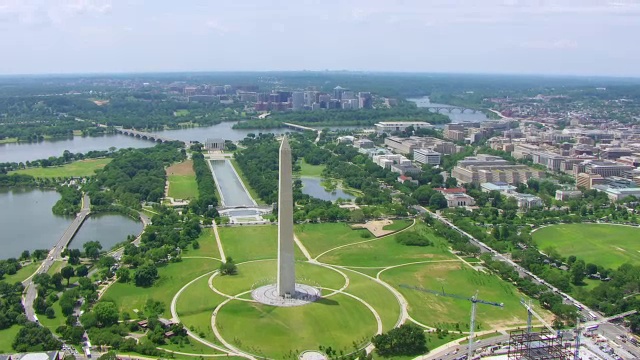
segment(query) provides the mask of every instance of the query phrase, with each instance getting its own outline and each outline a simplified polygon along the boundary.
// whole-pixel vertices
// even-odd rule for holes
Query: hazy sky
[[[640,0],[306,0],[36,0],[0,0],[0,74],[52,73],[259,70],[343,70],[500,73],[526,73],[640,76]]]

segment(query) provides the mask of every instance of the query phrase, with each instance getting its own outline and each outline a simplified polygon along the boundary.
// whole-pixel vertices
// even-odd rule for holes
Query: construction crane
[[[423,292],[437,296],[447,297],[469,301],[472,303],[470,326],[469,340],[468,351],[467,359],[471,360],[473,353],[473,342],[475,326],[476,306],[478,303],[503,308],[505,304],[501,303],[493,302],[480,299],[477,298],[478,291],[471,297],[449,293],[445,293],[444,290],[440,291],[425,289],[420,287],[401,284],[400,287]]]
[[[532,309],[531,299],[527,302],[522,298],[520,302],[527,310],[528,315],[527,322],[527,333],[532,333],[532,317],[534,316],[552,333],[556,332],[558,337],[561,335],[560,331],[555,329],[550,325],[538,314]],[[586,328],[595,325],[597,325],[628,316],[637,313],[636,309],[595,321],[588,322],[582,325]],[[580,324],[580,318],[578,318],[576,324],[575,333],[574,354],[574,360],[579,360],[579,350],[581,346],[581,336],[582,328]]]
[[[520,302],[527,310],[527,333],[532,333],[532,320],[534,315],[551,333],[555,333],[558,331],[549,324],[537,313],[533,309],[531,300],[527,301],[523,298],[521,298]]]

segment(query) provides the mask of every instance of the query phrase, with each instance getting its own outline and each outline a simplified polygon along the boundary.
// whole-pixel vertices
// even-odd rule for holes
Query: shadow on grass
[[[321,297],[320,299],[315,302],[324,305],[329,305],[334,306],[339,305],[339,302],[336,301],[329,298],[327,298]]]

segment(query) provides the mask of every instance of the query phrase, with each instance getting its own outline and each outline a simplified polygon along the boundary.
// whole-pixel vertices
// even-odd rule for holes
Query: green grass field
[[[196,333],[204,335],[202,338],[215,343],[215,337],[212,331],[211,324],[211,318],[213,311],[225,298],[213,292],[208,286],[208,280],[210,276],[206,276],[196,281],[186,288],[177,301],[176,309],[182,323],[188,328]]]
[[[174,111],[174,117],[179,117],[189,115],[190,111],[187,109],[181,109]]]
[[[327,253],[317,260],[328,263],[349,266],[376,267],[398,265],[411,262],[443,260],[456,259],[449,251],[448,242],[432,233],[430,229],[423,224],[419,224],[414,228],[406,231],[419,231],[425,234],[434,244],[433,246],[420,247],[416,246],[407,246],[397,243],[394,235],[364,243],[346,247]]]
[[[373,239],[373,235],[368,238],[362,238],[362,234],[370,234],[368,230],[364,229],[353,230],[350,226],[345,223],[332,223],[310,224],[300,224],[295,226],[295,233],[300,240],[305,246],[312,256],[318,256],[323,252],[342,245],[349,244],[369,239]]]
[[[197,240],[200,246],[198,249],[193,249],[190,247],[183,252],[182,257],[195,257],[199,256],[208,257],[220,258],[219,250],[217,244],[214,233],[212,228],[203,228],[201,234]]]
[[[324,165],[314,165],[308,164],[304,159],[298,162],[301,168],[300,172],[298,174],[299,176],[320,177],[321,177],[322,173],[326,166]]]
[[[174,199],[178,199],[189,200],[198,198],[198,193],[197,184],[194,176],[184,175],[168,175],[169,185],[169,190],[168,195]]]
[[[70,177],[78,177],[93,176],[96,170],[101,169],[112,160],[109,158],[103,158],[101,159],[92,159],[77,161],[57,167],[37,168],[31,168],[15,171],[10,173],[15,173],[29,175],[36,177],[45,178]]]
[[[430,326],[454,330],[457,322],[462,331],[468,331],[471,302],[438,296],[410,289],[399,287],[400,283],[440,291],[444,291],[471,297],[477,290],[481,299],[504,304],[504,308],[495,307],[487,305],[478,305],[476,323],[481,326],[479,330],[487,330],[526,323],[526,310],[518,303],[523,295],[512,286],[493,275],[478,272],[459,262],[443,262],[445,263],[422,264],[409,265],[387,270],[381,274],[381,279],[400,291],[409,303],[409,314],[418,321]]]
[[[170,317],[170,304],[173,297],[177,291],[187,283],[198,276],[218,268],[220,263],[216,260],[204,259],[183,259],[183,261],[178,263],[172,263],[158,269],[159,278],[153,286],[148,288],[137,287],[132,283],[116,283],[110,287],[102,299],[114,301],[118,306],[120,311],[125,311],[129,312],[131,316],[135,316],[133,309],[137,309],[143,311],[145,304],[148,299],[152,299],[165,303],[165,310],[164,315]]]
[[[398,231],[403,229],[406,228],[412,224],[413,224],[413,220],[405,220],[399,219],[397,220],[393,220],[393,223],[389,225],[384,226],[383,229],[384,230]]]
[[[0,354],[9,353],[13,353],[12,344],[19,330],[20,330],[21,326],[15,325],[6,329],[0,330]]]
[[[51,319],[47,318],[44,314],[40,315],[37,315],[40,323],[44,326],[48,328],[55,333],[56,329],[60,326],[65,324],[66,317],[62,314],[62,310],[60,306],[59,301],[55,301],[51,306],[55,313],[55,317]]]
[[[191,160],[185,160],[184,162],[172,165],[166,171],[169,184],[168,196],[177,199],[187,200],[190,199],[196,199],[198,196],[198,190],[194,172],[193,169],[193,164]]]
[[[386,288],[382,285],[364,276],[353,271],[345,270],[350,280],[349,285],[345,291],[362,299],[371,305],[380,315],[383,325],[383,332],[392,329],[395,325],[400,315],[401,308],[393,294]]]
[[[229,227],[220,227],[218,230],[226,257],[232,257],[236,263],[252,260],[267,259],[273,259],[277,258],[277,226],[269,225],[263,226]],[[296,259],[304,260],[305,258],[298,248],[299,247],[295,247],[296,255]]]
[[[246,291],[251,290],[252,285],[258,283],[275,283],[277,266],[276,260],[269,260],[238,265],[238,275],[232,276],[217,276],[213,282],[215,288],[228,295],[234,296]],[[300,282],[313,284],[334,289],[340,289],[345,283],[345,279],[338,273],[320,266],[301,262],[297,262],[295,267],[296,271],[296,278]],[[309,279],[309,281],[304,280]]]
[[[47,271],[47,274],[52,275],[58,272],[65,266],[66,266],[67,262],[63,260],[55,260],[52,265],[51,265]]]
[[[291,352],[317,349],[321,345],[341,349],[350,350],[354,341],[361,342],[375,334],[376,324],[373,314],[361,303],[345,295],[340,294],[305,306],[289,307],[275,307],[240,301],[233,301],[224,306],[218,313],[217,324],[224,338],[236,346],[260,356],[266,356],[277,359],[291,358]]]
[[[251,197],[255,200],[258,205],[265,205],[264,201],[259,197],[257,193],[250,185],[242,170],[238,164],[235,159],[230,159],[230,161],[233,166],[238,174],[240,178],[240,179],[247,189]]]
[[[539,229],[532,234],[534,240],[540,250],[544,251],[551,247],[558,251],[561,255],[566,256],[574,255],[588,263],[592,263],[606,267],[615,268],[627,262],[634,264],[640,264],[640,231],[636,227],[600,224],[560,224]]]
[[[42,262],[33,262],[23,267],[14,274],[12,275],[4,275],[2,280],[10,284],[14,284],[16,282],[21,282],[30,276],[37,270],[41,263]]]

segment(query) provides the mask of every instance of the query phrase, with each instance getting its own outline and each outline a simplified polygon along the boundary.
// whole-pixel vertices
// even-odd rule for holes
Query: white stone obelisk
[[[295,294],[295,267],[294,250],[293,227],[293,201],[292,160],[291,150],[286,136],[283,137],[279,152],[279,188],[278,211],[278,257],[277,280],[277,292],[280,297],[293,297]]]

